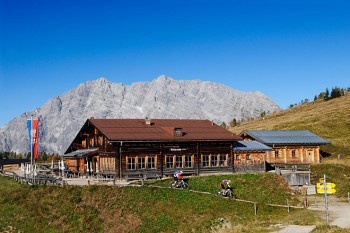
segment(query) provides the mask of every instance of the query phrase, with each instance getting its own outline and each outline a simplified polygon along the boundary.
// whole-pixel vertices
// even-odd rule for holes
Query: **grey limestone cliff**
[[[85,121],[90,117],[101,118],[165,118],[174,119],[178,118],[187,119],[209,119],[219,124],[223,122],[229,123],[232,119],[241,120],[259,116],[263,112],[269,113],[282,110],[278,105],[260,92],[241,92],[221,84],[197,80],[175,80],[163,75],[150,82],[138,82],[128,86],[121,83],[114,83],[102,78],[84,83],[60,96],[51,99],[41,107],[17,117],[4,126],[0,128],[0,151],[15,151],[19,153],[25,153],[29,151],[29,140],[27,135],[26,120],[32,115],[40,118],[39,133],[40,151],[45,151],[49,153],[63,153],[67,148]]]

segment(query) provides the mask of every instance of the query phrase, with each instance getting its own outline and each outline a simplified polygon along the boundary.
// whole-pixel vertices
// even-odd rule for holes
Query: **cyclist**
[[[226,179],[222,181],[220,185],[221,187],[221,193],[225,196],[227,195],[227,191],[230,190],[231,190],[231,186],[230,185],[231,181],[230,180],[226,180]]]
[[[173,174],[174,180],[175,185],[176,183],[179,184],[179,181],[183,179],[183,175],[182,177],[183,171],[182,170],[178,171],[179,170],[175,171],[174,176]]]

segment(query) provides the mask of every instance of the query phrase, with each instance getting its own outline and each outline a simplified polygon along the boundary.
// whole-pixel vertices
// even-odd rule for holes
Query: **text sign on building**
[[[186,148],[170,148],[170,151],[185,151],[188,149]]]

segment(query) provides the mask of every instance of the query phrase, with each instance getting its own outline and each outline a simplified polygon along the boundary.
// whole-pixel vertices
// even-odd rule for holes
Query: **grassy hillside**
[[[10,228],[16,230],[12,232],[208,232],[221,224],[228,224],[232,226],[232,232],[268,232],[269,225],[279,223],[309,224],[321,222],[306,210],[293,210],[289,214],[285,208],[258,205],[258,216],[254,216],[254,209],[252,203],[242,203],[222,198],[212,195],[197,193],[186,190],[172,190],[168,188],[157,188],[146,185],[142,187],[119,187],[97,186],[75,187],[32,187],[18,184],[9,178],[0,177],[0,232]],[[279,176],[274,174],[213,176],[190,178],[191,189],[197,189],[201,191],[208,191],[213,194],[218,191],[219,183],[223,178],[230,178],[233,182],[237,197],[258,201],[280,204],[285,204],[287,198],[296,205],[295,196],[291,195],[285,181]],[[169,186],[170,180],[157,181],[156,185]]]
[[[238,134],[244,130],[252,129],[259,130],[308,130],[332,142],[331,144],[326,146],[322,146],[322,150],[332,155],[331,158],[338,157],[338,154],[350,158],[350,94],[345,96],[327,101],[320,101],[312,102],[288,109],[281,112],[272,114],[263,118],[248,122],[237,127],[229,129],[233,132]]]
[[[350,170],[348,166],[337,164],[316,164],[311,166],[311,184],[315,184],[319,182],[319,178],[323,178],[323,177],[325,173],[327,180],[327,182],[335,183],[336,185],[336,189],[337,191],[335,195],[338,197],[348,197],[348,192],[350,192]]]

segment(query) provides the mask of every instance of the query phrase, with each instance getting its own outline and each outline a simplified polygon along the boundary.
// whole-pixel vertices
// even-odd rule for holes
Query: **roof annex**
[[[287,145],[296,145],[301,144],[320,145],[327,144],[331,143],[327,140],[306,130],[245,130],[239,134],[243,137],[248,136],[258,141],[267,145],[276,145],[280,144]]]

